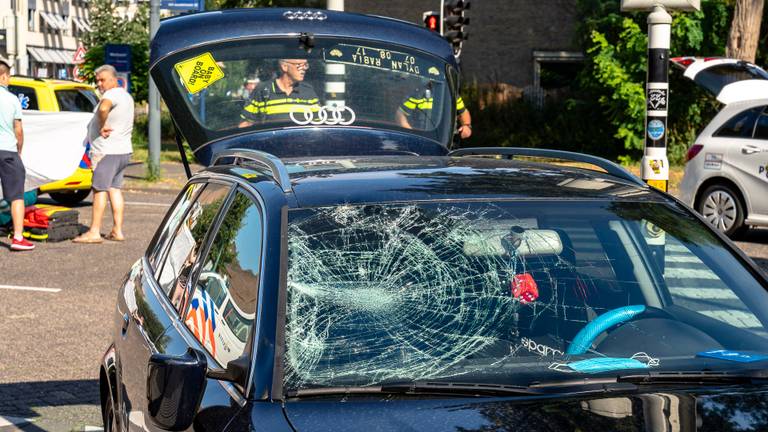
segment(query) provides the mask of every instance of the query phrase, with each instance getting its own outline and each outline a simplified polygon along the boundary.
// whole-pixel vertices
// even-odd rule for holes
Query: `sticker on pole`
[[[184,86],[190,94],[195,94],[208,87],[215,82],[224,77],[224,73],[214,59],[211,53],[204,53],[193,58],[176,63],[174,67],[181,78]]]
[[[664,136],[665,128],[664,123],[660,120],[653,120],[648,122],[647,133],[650,138],[655,141],[660,139]]]

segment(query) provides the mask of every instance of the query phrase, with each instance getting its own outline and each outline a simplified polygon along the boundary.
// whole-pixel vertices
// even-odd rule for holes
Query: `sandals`
[[[119,237],[115,235],[113,234],[115,233],[111,233],[104,237],[107,240],[111,241],[120,242],[125,241],[125,237]]]
[[[73,243],[88,244],[99,244],[103,242],[103,240],[101,237],[97,238],[91,238],[85,237],[81,235],[82,236],[75,237],[72,241]]]

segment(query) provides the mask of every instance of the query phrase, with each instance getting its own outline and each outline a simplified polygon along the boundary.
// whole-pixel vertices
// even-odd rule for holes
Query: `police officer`
[[[241,112],[241,121],[238,126],[242,128],[252,126],[254,123],[273,120],[290,120],[290,113],[294,111],[294,117],[300,121],[305,120],[305,114],[316,112],[320,110],[319,99],[313,88],[308,84],[303,82],[309,66],[307,59],[282,59],[277,62],[281,74],[278,78],[260,84],[253,92],[250,99]]]
[[[397,119],[400,126],[407,129],[413,129],[412,123],[418,125],[425,125],[431,114],[433,99],[429,90],[426,90],[424,97],[409,97],[399,108],[397,114]],[[459,96],[456,103],[457,118],[459,125],[458,131],[461,139],[467,139],[472,135],[471,116],[468,110],[465,106],[463,99]]]

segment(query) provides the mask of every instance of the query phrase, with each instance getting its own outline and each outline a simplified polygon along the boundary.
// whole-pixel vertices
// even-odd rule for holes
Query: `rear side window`
[[[768,140],[768,108],[767,108],[758,119],[755,129],[754,139]]]
[[[68,90],[59,90],[55,91],[56,99],[57,99],[60,111],[83,112],[93,112],[97,100],[93,92],[77,89],[70,89]]]
[[[256,204],[243,193],[238,192],[227,211],[217,232],[201,269],[185,320],[187,327],[223,368],[230,362],[243,355],[248,344],[248,337],[255,318],[258,292],[263,230],[261,214]]]
[[[743,111],[736,115],[729,120],[715,132],[714,137],[751,138],[756,121],[765,107],[757,107]]]
[[[36,93],[34,89],[29,87],[14,85],[9,85],[8,90],[12,93],[16,95],[19,99],[23,110],[39,110],[38,100]]]
[[[188,303],[191,286],[189,285],[192,268],[201,252],[203,242],[208,231],[213,224],[220,209],[230,190],[230,186],[218,184],[208,184],[200,194],[198,199],[192,203],[189,210],[175,232],[174,238],[168,250],[158,278],[159,285],[163,291],[169,298],[177,311],[182,311]]]

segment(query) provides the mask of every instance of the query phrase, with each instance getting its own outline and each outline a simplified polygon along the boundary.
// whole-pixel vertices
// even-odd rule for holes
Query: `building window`
[[[35,30],[35,9],[28,9],[28,30],[32,32],[36,31]]]

